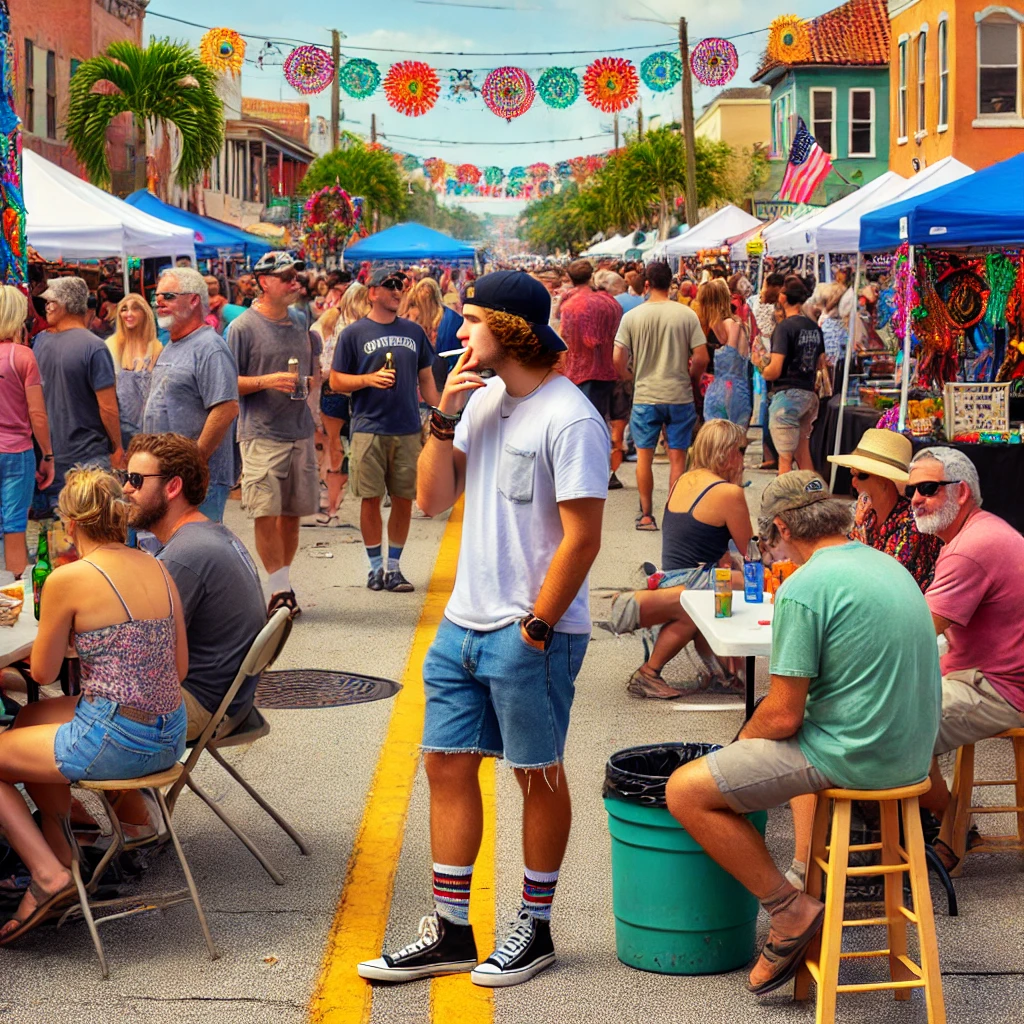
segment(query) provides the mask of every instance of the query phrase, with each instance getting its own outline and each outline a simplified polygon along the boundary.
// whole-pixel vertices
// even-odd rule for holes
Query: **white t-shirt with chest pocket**
[[[609,475],[610,436],[606,425],[584,394],[569,380],[556,374],[531,395],[518,399],[508,396],[503,381],[496,377],[472,395],[456,431],[454,445],[467,456],[463,533],[454,589],[445,616],[462,628],[490,631],[504,627],[531,612],[553,556],[564,535],[557,503],[573,499],[606,498]],[[563,618],[554,626],[559,632],[587,634],[591,631],[588,585],[586,579]]]

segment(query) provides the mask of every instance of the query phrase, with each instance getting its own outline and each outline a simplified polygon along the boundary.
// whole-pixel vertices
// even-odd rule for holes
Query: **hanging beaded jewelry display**
[[[996,327],[1003,322],[1006,312],[1008,300],[1017,280],[1017,268],[1011,258],[1002,253],[991,253],[986,258],[985,278],[988,283],[990,290],[986,319],[991,326]]]

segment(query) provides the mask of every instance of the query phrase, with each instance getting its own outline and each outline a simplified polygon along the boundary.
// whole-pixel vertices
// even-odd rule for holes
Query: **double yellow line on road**
[[[389,915],[395,876],[403,844],[407,814],[418,767],[425,702],[422,671],[424,659],[438,627],[453,586],[460,542],[463,507],[461,502],[453,510],[444,533],[402,680],[403,688],[395,699],[387,733],[381,750],[346,873],[345,882],[328,937],[321,973],[310,1003],[311,1024],[369,1024],[373,994],[372,985],[356,976],[356,964],[380,955]],[[495,838],[495,762],[485,760],[480,770],[485,819],[481,852],[475,868],[472,891],[472,921],[478,942],[489,947],[480,956],[487,956],[495,928],[494,858]],[[433,979],[430,988],[431,1019],[438,1024],[491,1024],[494,1009],[491,990],[473,986],[466,975]]]

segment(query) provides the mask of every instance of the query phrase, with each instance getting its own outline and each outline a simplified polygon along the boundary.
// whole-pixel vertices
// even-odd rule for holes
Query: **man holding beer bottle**
[[[437,406],[439,399],[432,372],[434,353],[425,331],[415,322],[397,315],[405,278],[392,268],[377,268],[369,279],[369,294],[372,307],[367,316],[345,328],[336,344],[330,377],[331,390],[352,395],[352,433],[350,453],[350,494],[361,499],[360,527],[370,565],[367,587],[373,591],[411,592],[414,588],[401,572],[400,557],[408,535],[413,501],[416,493],[416,466],[422,442],[418,389],[427,405]],[[380,503],[386,492],[391,497],[386,564],[383,552],[383,526]]]

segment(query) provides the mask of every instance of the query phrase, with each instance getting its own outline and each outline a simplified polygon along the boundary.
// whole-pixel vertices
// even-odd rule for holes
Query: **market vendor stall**
[[[447,261],[474,260],[475,252],[473,246],[416,223],[397,224],[376,234],[370,235],[344,250],[344,259],[348,261],[433,260]]]
[[[658,259],[696,256],[699,251],[723,246],[726,240],[735,237],[752,228],[758,227],[761,223],[758,219],[731,204],[717,211],[683,234],[656,245],[652,251],[652,257]]]

